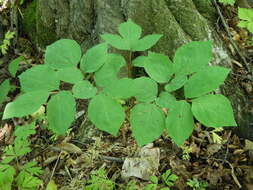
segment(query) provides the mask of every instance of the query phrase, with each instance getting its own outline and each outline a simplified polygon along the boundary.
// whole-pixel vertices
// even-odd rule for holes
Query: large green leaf
[[[24,60],[24,57],[22,56],[20,56],[10,62],[8,66],[8,69],[12,77],[15,77],[19,67],[19,63]]]
[[[88,117],[96,127],[111,134],[115,136],[117,135],[118,131],[123,123],[125,118],[125,114],[124,110],[118,102],[110,97],[103,94],[99,94],[92,99],[89,104],[88,111]]]
[[[81,81],[80,81],[74,85],[72,90],[73,94],[74,97],[77,98],[83,99],[87,99],[91,98],[95,96],[97,92],[97,90],[89,81],[85,80]]]
[[[119,32],[121,36],[113,34],[107,34],[101,35],[101,38],[114,47],[121,50],[140,51],[144,51],[150,48],[160,39],[162,35],[156,34],[145,36],[144,38],[140,39],[141,35],[141,27],[136,24],[130,19],[128,19],[128,21],[123,23],[119,25]]]
[[[116,48],[122,50],[128,50],[130,49],[129,45],[126,40],[121,37],[121,36],[114,34],[105,34],[101,35],[101,38],[107,42],[107,43]]]
[[[103,44],[99,44],[93,47],[88,50],[87,51],[83,56],[81,60],[80,67],[83,71],[89,73],[97,71],[102,65],[106,62],[108,54],[107,51],[107,44],[105,43],[101,43]]]
[[[0,88],[0,108],[2,103],[6,98],[7,96],[9,91],[10,91],[11,88],[9,80],[5,80],[5,81],[1,83]]]
[[[132,51],[144,51],[151,48],[151,47],[157,43],[162,36],[163,35],[157,34],[151,34],[153,35],[149,35],[145,36],[141,39],[137,41],[138,42],[134,44],[132,48]]]
[[[156,104],[162,108],[172,109],[170,108],[172,108],[174,103],[176,102],[176,98],[171,94],[167,92],[161,92],[159,96],[156,100]]]
[[[149,53],[147,58],[147,62],[144,65],[145,70],[151,78],[157,82],[162,83],[168,82],[170,79],[173,73],[172,63],[168,57],[167,55],[150,52]]]
[[[144,64],[148,62],[148,60],[147,56],[139,56],[132,61],[132,65],[136,67],[143,67],[146,65]]]
[[[187,81],[188,80],[187,76],[183,75],[178,75],[180,76],[177,76],[169,82],[170,83],[165,86],[165,90],[168,92],[172,92],[179,89],[184,86],[184,85]]]
[[[77,68],[75,67],[69,67],[67,68],[59,69],[56,73],[58,80],[59,80],[73,84],[74,84],[82,80],[83,78],[82,72]]]
[[[203,124],[208,127],[214,127],[233,126],[237,126],[236,122],[235,122],[232,108],[230,102],[225,96],[218,94],[216,95],[207,95],[193,100],[192,103],[192,111],[195,118]]]
[[[135,95],[134,95],[138,101],[145,102],[151,102],[155,100],[157,96],[158,90],[158,86],[156,82],[151,79],[147,77],[142,77],[134,79],[133,90]]]
[[[193,116],[191,110],[190,104],[185,101],[178,101],[173,104],[173,108],[172,111],[169,112],[167,117],[166,120],[166,127],[168,131],[168,134],[172,139],[178,146],[181,146],[187,138],[191,135],[194,128],[194,123]]]
[[[49,65],[51,67],[55,69],[60,69],[64,68],[77,66],[78,62],[79,63],[81,56],[81,48],[77,42],[73,40],[67,39],[61,39],[48,46],[47,46],[45,54],[45,63]]]
[[[137,40],[138,41],[141,36],[142,30],[140,26],[136,24],[130,19],[128,19],[128,21],[123,23],[119,25],[119,32],[120,34],[123,38],[129,45],[128,45],[131,49]]]
[[[200,70],[204,67],[208,65],[212,58],[212,46],[211,41],[193,41],[178,48],[176,52],[173,60],[174,64],[174,70],[177,76],[178,75],[185,75],[190,74],[196,72]]]
[[[147,103],[142,103],[135,105],[130,114],[130,123],[132,128],[133,134],[133,135],[137,141],[138,145],[142,146],[151,142],[157,139],[162,133],[165,128],[165,117],[163,113],[156,105]]]
[[[52,97],[48,103],[47,110],[47,115],[49,126],[49,127],[52,131],[58,135],[62,135],[67,132],[68,129],[71,125],[75,118],[76,109],[76,105],[75,100],[71,93],[68,91],[62,91]]]
[[[113,97],[113,98],[120,99],[127,99],[133,96],[134,96],[134,91],[133,87],[134,83],[134,80],[129,78],[123,78],[118,80],[117,80],[113,82],[104,89],[104,92],[109,95]]]
[[[205,94],[213,91],[217,89],[223,83],[227,76],[230,70],[230,69],[225,68],[217,66],[212,66],[214,67],[206,67],[201,71],[198,72],[191,77],[189,79],[185,85],[184,84],[184,89],[185,97],[187,98],[191,98],[198,97]]]
[[[26,116],[33,113],[39,109],[41,105],[45,103],[46,102],[49,95],[49,93],[45,91],[32,91],[34,92],[29,92],[19,96],[17,99],[12,102],[7,104],[4,111],[3,118],[4,119],[6,119],[16,117],[21,117]]]
[[[107,86],[119,78],[117,76],[121,68],[126,65],[126,63],[124,57],[120,55],[114,54],[108,54],[107,59],[104,65],[97,71],[95,73],[94,78],[95,76],[95,81],[97,86],[103,87]]]
[[[250,21],[253,22],[253,11],[252,9],[244,8],[238,8],[238,14],[239,18],[246,21]]]
[[[27,70],[20,75],[19,76],[21,87],[22,91],[27,92],[36,91],[40,90],[47,91],[58,90],[59,88],[59,81],[58,79],[55,71],[46,65],[39,65],[32,67],[33,68]]]

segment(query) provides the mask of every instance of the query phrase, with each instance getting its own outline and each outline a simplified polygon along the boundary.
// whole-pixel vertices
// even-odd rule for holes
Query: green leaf
[[[219,0],[219,2],[225,5],[234,5],[235,4],[235,0]]]
[[[185,85],[184,84],[184,89],[185,97],[188,98],[193,98],[198,97],[205,94],[213,91],[217,89],[223,83],[227,76],[230,71],[230,69],[225,68],[217,66],[212,66],[214,67],[207,67],[205,68],[201,71],[195,74],[191,77],[189,79]]]
[[[203,124],[208,127],[214,127],[233,126],[237,126],[236,121],[235,123],[232,107],[229,100],[224,96],[219,94],[215,95],[207,95],[193,100],[192,103],[192,111],[195,118]]]
[[[156,34],[145,36],[144,38],[140,39],[141,35],[141,27],[133,22],[130,18],[128,21],[123,23],[119,25],[119,32],[121,36],[118,35],[108,34],[101,35],[101,38],[114,47],[121,50],[140,51],[144,51],[150,48],[160,39],[162,35]]]
[[[75,100],[71,93],[68,91],[62,91],[52,97],[48,103],[47,110],[47,115],[49,126],[49,128],[53,130],[52,131],[58,135],[63,135],[68,129],[75,118],[75,114],[76,110]]]
[[[15,157],[18,158],[16,157],[21,157],[25,155],[30,152],[31,152],[31,150],[29,146],[30,146],[30,142],[29,142],[26,140],[22,141],[14,141],[14,147]]]
[[[83,71],[89,73],[97,71],[102,65],[106,62],[108,53],[107,52],[107,44],[105,43],[101,43],[103,44],[99,44],[95,46],[94,46],[88,50],[87,50],[86,54],[84,54],[81,60],[80,67]]]
[[[129,78],[124,78],[117,80],[113,82],[104,89],[104,92],[110,96],[117,99],[127,99],[133,96],[134,96],[134,89],[133,91],[134,80]]]
[[[249,21],[240,21],[238,25],[236,25],[242,28],[247,28]]]
[[[3,118],[3,119],[7,119],[15,117],[21,117],[26,116],[33,113],[39,109],[41,105],[45,103],[46,102],[49,95],[49,93],[44,91],[35,91],[33,92],[29,92],[19,96],[16,100],[12,102],[7,104],[4,111]]]
[[[39,178],[32,175],[25,171],[21,171],[16,178],[16,182],[19,189],[22,190],[37,190],[39,185],[40,185],[44,182],[43,181],[39,179]]]
[[[123,23],[119,25],[119,32],[120,34],[126,41],[129,45],[128,45],[131,49],[137,40],[138,41],[141,36],[142,30],[140,26],[136,24],[130,19],[128,19],[128,21]]]
[[[9,145],[7,146],[6,146],[4,150],[4,154],[5,156],[1,162],[1,164],[7,164],[9,163],[16,158],[16,155],[14,150],[13,145]],[[2,169],[1,167],[2,167],[0,164],[0,172]]]
[[[165,117],[162,111],[156,105],[147,103],[141,103],[136,105],[135,105],[130,114],[130,123],[132,128],[133,134],[139,146],[142,146],[146,144],[150,143],[160,137],[160,136],[165,128]]]
[[[77,42],[73,40],[67,39],[61,39],[48,46],[47,46],[45,54],[45,63],[49,65],[51,67],[55,69],[60,69],[70,67],[75,67],[79,63],[81,56],[81,48]]]
[[[240,19],[253,22],[253,10],[252,9],[242,8],[238,8],[238,15]]]
[[[193,41],[178,48],[176,52],[173,60],[174,64],[174,70],[176,74],[176,76],[179,75],[185,75],[193,73],[199,71],[204,67],[208,65],[212,58],[212,45],[211,41]]]
[[[154,44],[155,45],[162,36],[163,35],[157,34],[151,34],[153,35],[148,35],[137,41],[138,42],[134,44],[132,48],[132,51],[144,51],[151,48]]]
[[[173,108],[171,112],[169,112],[167,117],[166,120],[166,127],[168,131],[168,134],[172,139],[178,146],[181,146],[187,138],[191,135],[194,128],[194,123],[193,116],[191,110],[190,104],[185,101],[178,101],[173,104]]]
[[[91,98],[95,96],[97,92],[97,90],[89,81],[85,80],[84,81],[80,81],[74,85],[72,90],[73,94],[74,97],[77,98],[83,99],[87,99]]]
[[[162,83],[168,82],[170,79],[173,73],[172,63],[168,57],[168,56],[161,54],[150,52],[149,53],[147,59],[147,61],[144,66],[145,70],[151,78],[157,82]]]
[[[56,184],[55,184],[54,180],[50,180],[50,181],[47,186],[46,189],[47,190],[57,190],[58,189]]]
[[[69,68],[64,68],[57,71],[56,73],[58,80],[59,80],[69,83],[74,84],[82,80],[83,78],[82,72],[77,68],[75,67],[67,67]]]
[[[133,90],[135,95],[134,95],[138,101],[145,102],[150,102],[154,101],[157,96],[158,90],[158,86],[156,82],[151,79],[147,77],[142,77],[134,79]]]
[[[36,133],[35,128],[35,124],[33,121],[33,123],[23,126],[16,126],[15,129],[14,136],[16,137],[15,140],[16,141],[23,141],[27,139],[30,135],[32,135]]]
[[[178,75],[180,76],[177,76],[173,79],[170,81],[170,83],[165,86],[165,90],[168,92],[172,92],[179,89],[184,86],[188,79],[187,76],[183,75]]]
[[[30,174],[39,176],[39,175],[43,174],[43,171],[41,167],[37,166],[37,162],[33,161],[31,161],[22,166],[22,170],[24,170]]]
[[[129,45],[126,41],[126,40],[121,37],[121,36],[113,34],[105,34],[101,35],[101,37],[105,42],[118,49],[123,50],[128,50],[130,49]]]
[[[58,90],[59,88],[59,81],[54,70],[50,68],[46,65],[39,65],[32,67],[33,68],[27,70],[20,75],[19,76],[21,87],[22,91],[27,92],[36,91],[40,90],[43,91],[47,91]]]
[[[132,61],[132,65],[136,67],[143,67],[146,65],[144,64],[148,62],[148,60],[147,56],[139,56]]]
[[[26,59],[22,56],[20,56],[10,62],[8,66],[8,69],[12,77],[15,77],[19,67],[19,63],[25,60]]]
[[[10,80],[5,80],[2,84],[1,82],[0,89],[0,108],[3,101],[5,101],[5,100],[7,96],[9,91],[10,91],[11,87],[9,81]]]
[[[14,180],[14,176],[16,172],[14,168],[11,166],[6,167],[5,170],[2,171],[1,168],[2,167],[0,164],[0,189],[3,190],[12,190],[12,184]]]
[[[103,94],[99,94],[92,99],[89,104],[88,111],[88,117],[95,126],[101,130],[105,131],[115,136],[117,135],[118,131],[123,123],[125,118],[125,114],[124,110],[119,103],[115,102],[117,101],[115,100],[110,97]]]
[[[118,79],[118,73],[122,67],[126,65],[126,63],[124,57],[120,55],[114,54],[108,54],[107,59],[104,65],[97,71],[95,73],[94,78],[95,76],[95,81],[97,86],[104,87],[109,85],[113,82]]]
[[[156,104],[162,108],[165,108],[170,109],[175,102],[176,102],[176,98],[171,94],[167,92],[161,92],[159,96],[156,100]]]

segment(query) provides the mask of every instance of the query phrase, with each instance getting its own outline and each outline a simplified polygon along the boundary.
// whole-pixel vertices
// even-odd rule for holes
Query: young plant
[[[175,181],[178,179],[178,176],[174,174],[172,174],[171,170],[167,170],[163,175],[162,173],[162,178],[165,184],[169,187],[170,187],[174,186]],[[168,188],[168,189],[169,190],[171,188]]]
[[[208,183],[205,181],[199,181],[198,179],[194,178],[192,179],[188,179],[187,185],[191,187],[192,187],[193,190],[206,190],[207,186],[208,188]]]
[[[248,29],[251,34],[253,34],[253,11],[252,9],[242,8],[238,8],[238,14],[240,21],[238,25],[240,27]],[[253,42],[253,37],[252,40]]]
[[[144,190],[157,190],[158,184],[158,178],[155,176],[151,176],[150,178],[151,184],[146,185],[144,188]]]
[[[107,178],[106,173],[104,169],[100,168],[99,170],[93,172],[93,173],[90,180],[88,180],[87,184],[84,189],[85,190],[113,190],[115,186],[115,183]]]
[[[23,165],[21,165],[19,161],[21,157],[25,156],[27,153],[31,152],[30,144],[27,138],[31,135],[35,133],[35,126],[33,122],[32,124],[24,126],[17,126],[14,134],[16,138],[15,139],[13,144],[6,147],[4,151],[4,154],[0,163],[0,189],[7,190],[12,190],[12,187],[18,187],[19,190],[36,190],[42,182],[38,177],[42,172],[41,168],[36,166],[38,164],[35,162],[29,162]]]
[[[1,45],[0,43],[0,49],[2,54],[5,55],[7,52],[10,45],[10,41],[14,38],[15,32],[7,31],[5,34],[4,40],[3,41]]]
[[[82,55],[80,46],[74,40],[62,39],[47,47],[45,55],[45,64],[32,67],[19,75],[21,87],[21,94],[12,102],[8,103],[4,110],[3,119],[28,116],[38,110],[42,104],[47,104],[46,112],[49,128],[59,135],[64,135],[75,118],[76,108],[75,99],[91,99],[88,108],[88,117],[96,127],[113,135],[117,135],[126,118],[131,123],[132,133],[138,144],[142,146],[155,140],[166,130],[168,134],[177,145],[181,146],[187,138],[191,135],[194,128],[194,117],[205,126],[209,127],[236,126],[231,105],[228,99],[222,95],[213,93],[225,80],[230,70],[219,66],[209,66],[212,56],[212,47],[210,41],[194,41],[182,46],[176,52],[172,62],[166,55],[149,51],[147,56],[140,56],[132,60],[132,51],[145,51],[153,46],[162,36],[158,34],[148,35],[141,38],[142,28],[130,20],[119,25],[119,34],[105,34],[101,36],[106,42],[94,46]],[[122,55],[108,53],[108,44],[120,50],[129,50],[129,57],[127,61]],[[137,66],[144,69],[148,76],[134,78],[133,71]],[[60,90],[60,80],[74,85],[70,90]],[[122,67],[128,68],[128,77],[119,78],[118,74]],[[175,97],[175,90],[184,90],[184,96]],[[96,88],[88,79],[93,76]],[[158,86],[164,86],[164,90],[158,93]]]

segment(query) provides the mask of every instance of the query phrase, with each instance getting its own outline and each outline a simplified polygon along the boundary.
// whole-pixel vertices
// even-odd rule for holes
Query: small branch
[[[113,157],[109,156],[104,156],[100,155],[100,159],[101,158],[104,160],[113,161],[114,162],[123,163],[124,161],[124,159],[122,158]]]
[[[252,71],[251,70],[248,64],[248,63],[245,58],[240,51],[238,47],[233,39],[229,30],[229,27],[224,18],[223,14],[222,14],[218,4],[217,5],[217,1],[215,0],[213,0],[214,4],[221,19],[222,23],[223,24],[226,31],[228,35],[229,39],[229,40],[235,49],[242,60],[248,72]]]

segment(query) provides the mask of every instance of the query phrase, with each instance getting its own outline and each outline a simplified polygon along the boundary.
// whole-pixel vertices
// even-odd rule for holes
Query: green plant
[[[190,160],[191,157],[190,154],[192,151],[192,147],[183,145],[182,147],[181,145],[181,147],[183,151],[182,159],[185,160]]]
[[[238,14],[240,21],[238,25],[240,27],[248,29],[250,33],[251,32],[253,35],[253,11],[252,9],[242,8],[238,8]],[[252,39],[253,41],[253,38]]]
[[[23,165],[20,163],[20,159],[28,153],[31,152],[30,145],[28,138],[30,135],[35,134],[35,126],[33,122],[32,124],[24,126],[17,126],[14,134],[16,138],[15,139],[13,144],[6,147],[4,151],[4,154],[0,163],[0,190],[12,190],[12,186],[18,187],[19,190],[36,190],[42,182],[38,177],[42,172],[41,168],[36,166],[38,164],[33,161],[27,163]]]
[[[107,178],[105,170],[102,168],[98,169],[100,170],[93,171],[93,173],[91,175],[91,179],[87,181],[87,185],[85,186],[84,190],[113,190],[115,186],[114,182],[110,180]]]
[[[128,182],[125,189],[128,190],[138,190],[138,186],[136,185],[136,181],[134,180],[132,180]]]
[[[192,179],[188,179],[187,185],[191,187],[192,187],[193,190],[206,190],[206,187],[208,187],[208,183],[205,181],[199,181],[198,179],[194,178]]]
[[[219,0],[219,2],[225,5],[234,5],[235,4],[235,0]]]
[[[188,43],[177,50],[174,57],[173,62],[164,54],[149,52],[147,56],[140,56],[132,61],[132,51],[144,51],[150,48],[160,39],[162,35],[155,34],[146,36],[140,39],[141,35],[141,27],[129,20],[119,26],[119,35],[111,34],[105,34],[101,36],[106,42],[95,46],[90,49],[82,56],[80,47],[74,40],[62,39],[47,47],[45,55],[45,64],[35,66],[19,75],[21,87],[21,94],[12,102],[8,103],[4,110],[3,119],[7,119],[15,117],[24,117],[37,111],[42,104],[47,104],[47,117],[49,128],[59,135],[64,135],[75,118],[76,107],[74,99],[91,99],[88,108],[88,117],[97,128],[116,136],[126,117],[131,124],[133,135],[140,147],[159,138],[165,129],[174,142],[180,146],[191,135],[194,128],[194,117],[207,127],[236,126],[233,115],[233,111],[229,101],[224,95],[211,93],[224,82],[230,70],[219,66],[209,66],[212,56],[212,47],[210,41]],[[108,44],[118,49],[129,51],[129,57],[127,61],[120,55],[108,53]],[[134,78],[132,70],[138,66],[144,69],[149,77],[145,76]],[[60,80],[74,85],[71,90],[60,90]],[[128,70],[128,77],[118,79],[118,71],[125,66]],[[183,88],[185,96],[175,96],[177,91]],[[158,83],[165,86],[158,96]],[[94,78],[97,88],[89,81],[90,75]],[[161,111],[166,109],[167,113]],[[80,61],[80,70],[78,66]]]
[[[168,170],[163,174],[162,173],[162,178],[165,184],[169,187],[175,186],[174,185],[175,182],[178,178],[178,176],[174,174],[173,175],[170,169]]]
[[[158,185],[158,178],[155,176],[151,176],[150,178],[151,184],[146,185],[144,188],[144,190],[156,190]]]
[[[5,34],[4,40],[3,41],[1,45],[0,43],[0,48],[1,52],[3,55],[7,53],[8,49],[9,48],[11,39],[13,39],[15,34],[15,32],[7,31]]]

